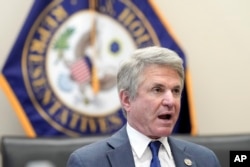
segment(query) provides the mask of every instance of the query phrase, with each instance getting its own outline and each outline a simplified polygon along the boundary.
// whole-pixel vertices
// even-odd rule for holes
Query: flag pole
[[[96,60],[95,61],[97,54],[96,49],[97,49],[95,45],[96,45],[96,20],[97,4],[98,6],[97,0],[90,0],[90,8],[93,15],[93,20],[92,27],[90,33],[90,45],[91,45],[93,49],[92,62],[91,81],[92,87],[94,94],[96,94],[98,93],[100,89],[100,85],[97,73]]]

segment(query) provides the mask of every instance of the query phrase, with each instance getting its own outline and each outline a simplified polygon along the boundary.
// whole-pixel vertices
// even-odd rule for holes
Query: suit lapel
[[[173,137],[168,137],[168,139],[171,149],[175,162],[175,165],[178,167],[187,167],[192,166],[190,167],[194,167],[198,166],[196,164],[195,158],[190,155],[185,151],[186,147],[187,146],[183,145],[180,143],[177,144],[175,139],[171,138]],[[190,165],[190,161],[191,163],[193,165]]]
[[[112,167],[118,167],[116,166],[123,167],[135,167],[135,165],[131,146],[128,137],[126,130],[126,126],[124,126],[124,127],[112,136],[107,142],[107,143],[112,149],[107,152],[107,156],[110,162],[111,166]],[[168,137],[168,141],[173,155],[176,167],[189,167],[189,166],[193,167],[197,167],[196,162],[194,157],[186,152],[186,145],[171,137]],[[188,165],[191,161],[192,165]]]
[[[110,161],[112,167],[118,167],[116,166],[123,167],[135,167],[134,161],[131,149],[129,149],[130,147],[129,145],[125,144],[121,146],[116,148],[113,150],[108,152],[107,154]]]
[[[135,167],[135,165],[132,151],[131,147],[127,134],[126,130],[126,126],[125,126],[120,130],[107,141],[109,146],[113,148],[113,149],[107,152],[107,156],[110,162],[112,167],[118,167],[116,166],[123,167]]]

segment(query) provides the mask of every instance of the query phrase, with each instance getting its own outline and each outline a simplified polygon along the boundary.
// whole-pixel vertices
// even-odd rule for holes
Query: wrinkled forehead
[[[140,73],[138,77],[139,77],[138,80],[138,85],[139,85],[144,81],[147,79],[150,80],[152,76],[156,76],[157,75],[162,76],[160,75],[166,74],[166,71],[169,75],[171,72],[172,76],[178,76],[179,82],[181,87],[183,87],[183,81],[180,74],[178,72],[178,70],[177,70],[172,67],[167,65],[155,64],[150,64],[146,66],[145,66]]]
[[[181,78],[180,73],[179,75],[178,70],[171,66],[166,64],[148,64],[144,66],[141,70],[140,76],[141,75],[145,77],[146,77],[149,72],[154,71],[164,71],[162,70],[171,71],[177,73],[180,78]]]

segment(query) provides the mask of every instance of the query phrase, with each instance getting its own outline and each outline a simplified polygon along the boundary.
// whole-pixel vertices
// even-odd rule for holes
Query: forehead
[[[139,83],[143,83],[143,81],[151,82],[155,81],[162,82],[173,82],[173,84],[181,84],[181,78],[176,70],[168,66],[158,65],[150,65],[145,68],[144,69],[142,73],[142,77],[140,81],[142,81]]]
[[[144,68],[142,72],[142,75],[146,76],[151,75],[176,75],[180,77],[178,74],[177,70],[176,70],[171,67],[167,65],[163,65],[151,64],[153,65],[149,65]]]

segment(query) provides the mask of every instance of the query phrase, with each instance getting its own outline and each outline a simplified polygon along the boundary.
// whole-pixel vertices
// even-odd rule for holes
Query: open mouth
[[[158,117],[159,119],[170,120],[172,116],[171,114],[165,114],[163,115],[159,115]]]

